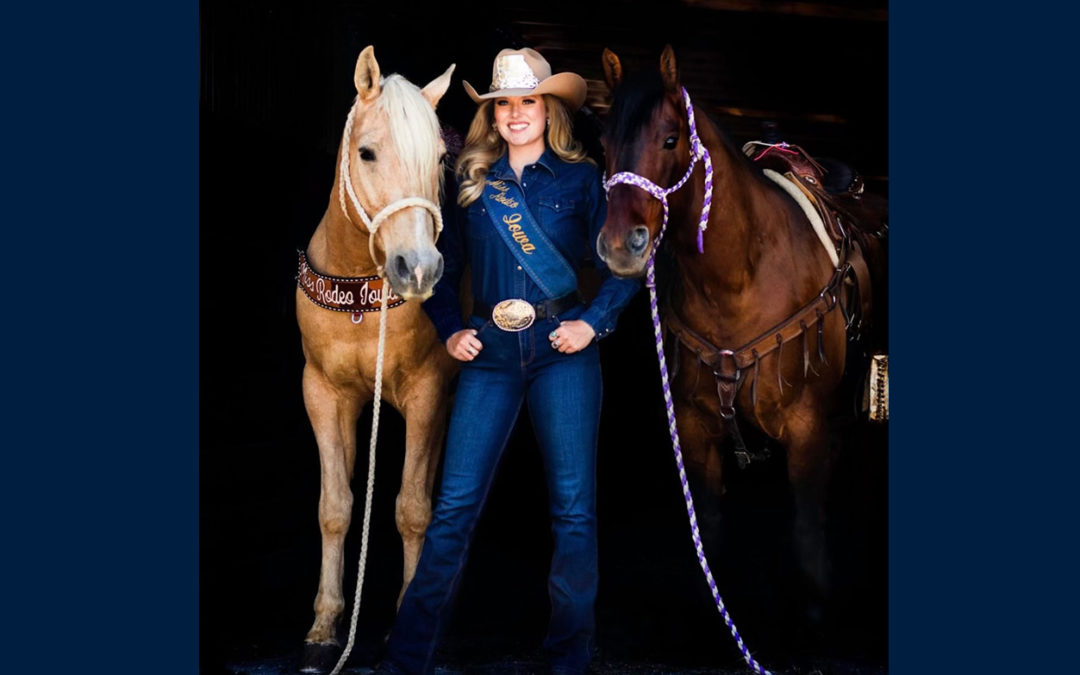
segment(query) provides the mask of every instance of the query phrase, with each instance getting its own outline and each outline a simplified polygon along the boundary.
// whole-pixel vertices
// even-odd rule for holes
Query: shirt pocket
[[[564,244],[577,235],[580,228],[580,220],[577,213],[578,202],[574,199],[560,196],[554,197],[542,197],[538,199],[539,211],[537,215],[543,228],[548,237],[559,241]]]

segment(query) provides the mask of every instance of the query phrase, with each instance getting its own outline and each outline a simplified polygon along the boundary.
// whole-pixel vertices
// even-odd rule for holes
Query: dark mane
[[[608,147],[619,146],[619,156],[614,158],[617,166],[632,166],[637,152],[637,138],[642,128],[649,123],[655,111],[663,101],[665,90],[659,71],[653,70],[635,73],[627,77],[613,91],[613,104],[608,114],[604,133],[604,137]]]

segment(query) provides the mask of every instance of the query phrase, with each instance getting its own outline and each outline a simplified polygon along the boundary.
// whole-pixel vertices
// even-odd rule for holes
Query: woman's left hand
[[[587,322],[580,320],[562,321],[558,328],[551,332],[548,337],[553,349],[566,354],[578,352],[588,346],[595,336],[595,331]]]

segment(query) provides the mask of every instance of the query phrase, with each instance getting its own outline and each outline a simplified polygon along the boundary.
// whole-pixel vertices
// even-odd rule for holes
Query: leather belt
[[[556,299],[547,300],[534,304],[530,304],[523,300],[512,299],[503,301],[493,307],[479,301],[474,301],[473,314],[480,317],[492,320],[500,329],[516,332],[529,327],[535,319],[547,319],[573,308],[584,301],[578,291]],[[524,310],[525,315],[508,322],[505,317],[504,308],[508,307],[517,314],[521,313],[518,307]]]

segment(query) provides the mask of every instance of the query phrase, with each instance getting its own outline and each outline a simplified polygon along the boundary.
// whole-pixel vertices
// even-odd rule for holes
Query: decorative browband
[[[347,278],[324,275],[313,270],[307,262],[305,251],[299,249],[299,272],[297,278],[298,285],[314,304],[329,310],[354,313],[380,311],[384,290],[390,294],[387,307],[392,308],[402,304],[406,301],[395,294],[387,281],[377,275],[357,278]]]

